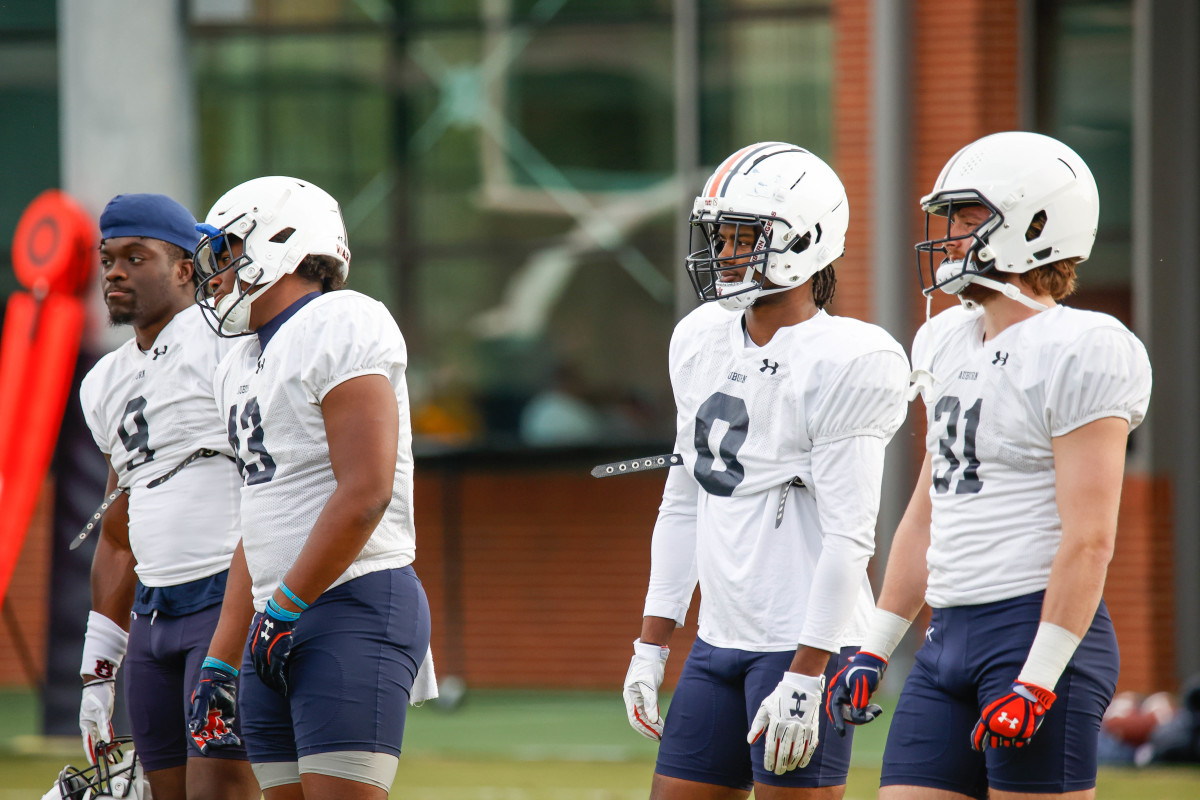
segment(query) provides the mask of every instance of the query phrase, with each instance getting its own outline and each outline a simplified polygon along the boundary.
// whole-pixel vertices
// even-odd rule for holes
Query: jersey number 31
[[[963,462],[955,453],[955,447],[958,442],[958,425],[960,414],[965,423],[963,434],[962,453],[966,465],[954,489],[956,494],[975,494],[981,491],[983,483],[978,474],[980,463],[976,453],[976,438],[981,414],[982,398],[978,399],[965,413],[961,413],[961,403],[959,398],[947,395],[940,398],[935,406],[933,418],[936,423],[946,417],[945,436],[939,440],[939,453],[947,462],[947,468],[939,474],[936,470],[931,478],[937,494],[949,492],[954,473]]]

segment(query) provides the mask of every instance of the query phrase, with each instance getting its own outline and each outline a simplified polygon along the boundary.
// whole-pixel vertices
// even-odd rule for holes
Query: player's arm
[[[1082,639],[1090,626],[1100,602],[1108,566],[1114,551],[1129,425],[1124,418],[1110,417],[1091,422],[1052,440],[1056,474],[1055,483],[1058,509],[1062,525],[1062,539],[1054,560],[1043,604],[1042,621],[1052,623]]]
[[[846,724],[864,724],[872,721],[883,711],[870,701],[882,678],[892,653],[923,606],[928,574],[926,555],[929,548],[932,506],[930,498],[931,474],[931,458],[927,453],[910,501],[893,538],[881,594],[859,650],[833,679],[826,701],[826,711],[837,733],[844,736]]]
[[[251,581],[242,543],[239,539],[231,560],[220,616],[209,647],[208,656],[236,668],[240,662],[248,631],[254,613]]]
[[[136,561],[131,549],[128,532],[128,494],[121,493],[104,514],[91,569],[91,589],[92,609],[115,623],[124,630],[128,630],[137,580],[135,570]],[[118,478],[107,457],[105,462],[109,462],[106,494],[112,493],[117,487]]]
[[[669,652],[668,644],[675,629],[683,624],[697,581],[696,550],[696,511],[699,486],[686,468],[674,468],[669,471],[651,542],[651,562],[650,577],[639,638],[633,644],[634,651],[624,683],[623,696],[630,725],[643,736],[653,740],[661,739],[663,723],[658,704],[658,691],[661,685]]]
[[[932,506],[930,493],[932,482],[931,455],[927,452],[923,461],[920,473],[909,502],[894,535],[889,552],[883,584],[876,607],[911,622],[923,608],[928,578],[927,553],[930,545]]]
[[[379,523],[392,499],[399,435],[399,409],[394,389],[387,378],[378,374],[366,374],[349,379],[331,389],[320,402],[336,487],[319,515],[305,544],[283,581],[292,596],[280,588],[275,590],[274,603],[288,611],[297,612],[304,609],[292,599],[297,596],[306,606],[316,600],[355,560]]]
[[[207,755],[212,748],[241,746],[241,739],[232,731],[237,712],[238,681],[243,650],[254,611],[252,600],[252,586],[241,540],[231,559],[220,616],[196,684],[193,688],[188,716],[188,730],[201,753]]]
[[[113,740],[111,721],[115,699],[115,679],[127,648],[129,622],[136,585],[135,561],[128,539],[128,494],[121,494],[109,507],[103,518],[91,569],[92,610],[89,614],[80,670],[83,687],[79,719],[80,728],[89,760],[95,759],[97,743]],[[106,454],[109,467],[105,493],[110,494],[117,488],[118,478]]]

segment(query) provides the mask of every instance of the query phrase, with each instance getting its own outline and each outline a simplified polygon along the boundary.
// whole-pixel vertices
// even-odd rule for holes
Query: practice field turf
[[[449,713],[431,705],[410,711],[406,743],[392,797],[408,800],[644,800],[648,795],[655,746],[628,729],[619,693],[545,693],[495,691],[469,693],[461,707]],[[36,724],[35,698],[25,693],[0,693],[0,800],[40,798],[65,763],[81,764],[82,754],[75,739],[47,740],[31,736]],[[1102,800],[1194,800],[1200,797],[1200,769],[1105,770],[1101,773],[1097,795]],[[846,800],[865,800],[876,797],[878,766],[887,727],[879,722],[858,731]]]

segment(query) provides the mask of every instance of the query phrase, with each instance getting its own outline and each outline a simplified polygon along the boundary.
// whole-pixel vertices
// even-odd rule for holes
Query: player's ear
[[[182,284],[195,285],[195,267],[193,259],[190,256],[182,259],[177,260],[175,264],[175,276],[178,283]]]

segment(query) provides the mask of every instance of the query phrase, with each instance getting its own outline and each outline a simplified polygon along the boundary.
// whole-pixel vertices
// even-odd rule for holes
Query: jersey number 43
[[[257,396],[247,400],[240,414],[236,405],[230,407],[228,418],[228,440],[235,454],[237,466],[247,485],[254,485],[269,482],[275,474],[276,463],[267,450],[264,443],[265,434],[262,425],[262,418]],[[245,447],[250,454],[248,460],[243,460],[239,442],[239,431],[249,433]]]

